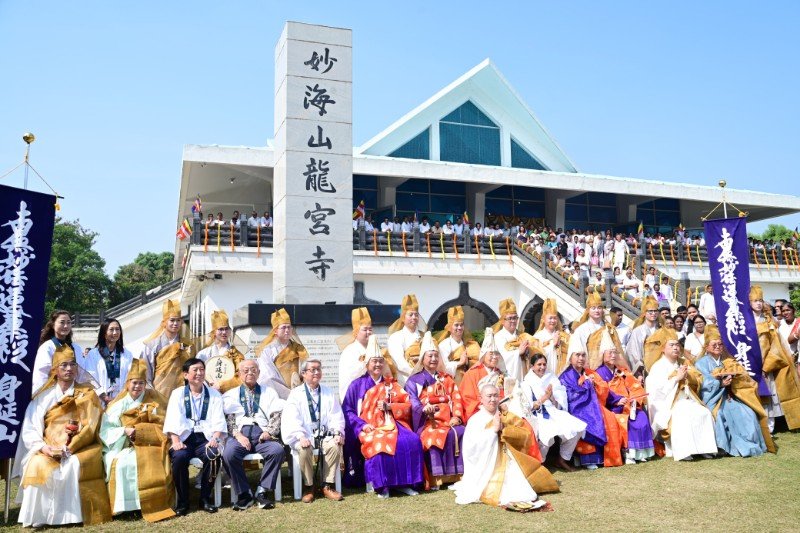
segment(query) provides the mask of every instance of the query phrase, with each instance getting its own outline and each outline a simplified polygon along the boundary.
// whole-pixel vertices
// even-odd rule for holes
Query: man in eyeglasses
[[[274,492],[284,455],[283,445],[279,439],[281,414],[285,404],[271,388],[259,386],[258,381],[260,372],[257,362],[253,359],[245,359],[239,364],[238,376],[243,384],[230,390],[223,395],[223,409],[228,421],[228,434],[232,436],[227,440],[223,454],[223,459],[236,493],[236,499],[233,503],[233,511],[243,511],[257,503],[261,509],[271,509],[275,507]],[[251,492],[243,464],[244,456],[257,452],[264,459],[257,491],[254,498]]]

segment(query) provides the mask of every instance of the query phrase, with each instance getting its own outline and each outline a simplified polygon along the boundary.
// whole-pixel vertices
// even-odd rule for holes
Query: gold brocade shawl
[[[420,356],[421,344],[421,339],[408,346],[404,352],[404,356],[409,365],[413,368],[416,366]]]
[[[456,372],[454,378],[456,385],[460,384],[466,371],[477,363],[480,358],[480,346],[475,340],[465,340],[464,343],[450,353],[449,358],[450,361],[459,361],[466,350],[467,359],[464,365],[460,365],[456,368]]]
[[[733,378],[729,390],[730,394],[732,395],[755,412],[766,444],[767,450],[772,453],[776,453],[777,449],[769,431],[768,424],[768,417],[758,395],[757,389],[758,385],[747,373],[740,363],[739,363],[732,357],[728,357],[722,360],[722,366],[712,370],[712,376],[717,377],[723,374],[733,374]],[[723,399],[712,409],[712,414],[716,417],[724,399]]]
[[[765,374],[774,373],[775,384],[779,400],[789,429],[795,429],[800,428],[800,385],[794,363],[791,356],[786,350],[772,320],[770,320],[757,324],[758,336],[763,358],[763,365],[762,369]]]
[[[298,386],[301,382],[299,372],[300,364],[308,358],[309,354],[303,345],[291,339],[287,346],[279,353],[274,362],[282,377],[285,384],[291,388]]]
[[[523,419],[511,413],[501,414],[501,421],[503,428],[499,436],[500,441],[493,473],[480,498],[482,502],[489,505],[498,506],[507,466],[508,457],[504,450],[509,452],[517,463],[526,479],[537,494],[560,492],[558,483],[549,471],[539,461],[528,455],[523,451],[528,449],[532,435],[524,426]]]
[[[184,362],[192,357],[191,348],[185,345],[181,339],[160,350],[156,356],[153,383],[153,388],[164,397],[168,398],[174,389],[182,386],[184,380],[182,367]]]
[[[167,400],[156,391],[147,389],[143,394],[142,403],[123,412],[120,416],[120,424],[124,427],[131,427],[136,430],[133,445],[136,455],[138,486],[142,516],[149,522],[156,522],[176,515],[172,509],[175,495],[169,453],[170,441],[163,433],[163,425],[166,412]],[[112,464],[108,488],[111,500],[115,500],[116,480],[116,458]]]
[[[558,377],[569,364],[569,360],[568,347],[570,338],[570,334],[566,333],[562,328],[559,332],[559,341],[560,341],[557,353],[557,362],[555,375]],[[554,341],[550,339],[543,342],[539,340],[539,346],[543,353]]]
[[[543,353],[539,340],[527,333],[520,332],[515,340],[507,342],[504,347],[505,351],[518,350],[523,342],[527,340],[529,344],[525,355],[521,356],[522,360],[523,374],[524,376],[530,368],[530,357],[535,354]]]
[[[105,483],[105,478],[102,457],[102,445],[98,435],[102,412],[100,401],[90,385],[75,383],[73,396],[65,396],[48,410],[44,418],[44,431],[43,440],[52,448],[61,449],[66,445],[67,437],[65,426],[72,420],[78,420],[80,424],[78,433],[73,437],[68,447],[71,453],[76,456],[80,464],[79,483],[79,491],[84,525],[92,525],[110,521],[112,514]],[[31,458],[24,471],[21,488],[44,485],[59,466],[59,462],[43,453],[37,453]]]
[[[223,381],[219,383],[219,392],[223,394],[228,391],[241,385],[242,383],[238,375],[239,364],[246,358],[236,347],[232,346],[224,356],[229,358],[233,361],[235,374],[232,378]]]
[[[616,366],[624,367],[625,369],[629,369],[629,364],[625,353],[622,347],[616,327],[605,321],[602,327],[591,334],[587,340],[587,355],[588,363],[590,368],[599,368],[603,363],[603,353],[600,352],[600,346],[604,330],[607,331],[612,341],[616,348],[620,358]]]

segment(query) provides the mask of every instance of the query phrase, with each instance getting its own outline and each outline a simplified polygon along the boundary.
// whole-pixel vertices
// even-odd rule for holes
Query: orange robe
[[[627,446],[627,414],[616,414],[605,407],[610,389],[609,384],[593,370],[586,368],[585,375],[595,375],[593,382],[604,423],[606,434],[606,443],[603,450],[604,467],[623,466],[623,461],[621,449]],[[591,453],[596,449],[593,445],[580,441],[576,450],[580,453]],[[581,377],[578,384],[582,384],[585,378]]]
[[[394,455],[397,449],[398,431],[396,423],[399,423],[411,431],[411,403],[408,393],[392,378],[385,378],[383,382],[378,383],[367,391],[363,400],[360,417],[368,424],[372,425],[375,429],[368,433],[362,430],[359,435],[359,440],[362,444],[361,451],[365,459],[370,459],[380,453]],[[382,400],[390,405],[390,413],[377,408],[377,403]]]

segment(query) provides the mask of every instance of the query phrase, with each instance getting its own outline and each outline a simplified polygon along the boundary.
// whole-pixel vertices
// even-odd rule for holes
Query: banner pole
[[[10,495],[11,466],[13,458],[9,458],[7,462],[6,469],[6,476],[4,506],[4,524],[7,524],[9,519]]]
[[[28,190],[29,161],[29,155],[31,143],[35,141],[35,134],[27,132],[22,136],[23,140],[26,144],[26,151],[24,161],[24,190]]]
[[[727,184],[725,180],[719,180],[718,184],[722,190],[722,201],[724,218],[726,219],[728,218],[727,209],[727,204],[726,199],[725,188]]]

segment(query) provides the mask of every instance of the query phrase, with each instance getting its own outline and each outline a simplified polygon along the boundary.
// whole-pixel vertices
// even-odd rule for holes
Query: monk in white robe
[[[388,327],[389,337],[387,343],[388,352],[397,367],[397,381],[403,387],[420,356],[420,343],[424,332],[420,326],[419,304],[414,294],[409,294],[403,297],[400,318]]]
[[[196,357],[207,364],[210,358],[219,357],[228,359],[233,365],[234,374],[230,377],[217,380],[214,375],[214,369],[207,365],[206,379],[208,384],[223,394],[232,389],[239,387],[242,382],[238,374],[238,366],[246,358],[231,342],[232,331],[227,313],[223,310],[212,311],[211,322],[211,329],[206,347],[198,352]]]
[[[466,371],[477,363],[480,356],[480,346],[465,329],[465,316],[462,306],[455,306],[448,309],[448,320],[443,331],[436,338],[439,348],[440,356],[444,362],[446,372],[453,376],[456,386],[460,384]]]
[[[648,407],[652,429],[657,440],[663,442],[666,456],[678,461],[685,459],[690,460],[694,454],[709,457],[718,452],[714,430],[714,420],[712,414],[699,398],[698,393],[703,380],[702,374],[679,358],[682,351],[676,331],[662,327],[655,335],[664,336],[662,356],[652,366],[646,379],[645,385],[648,396]]]
[[[372,320],[366,307],[362,307],[351,310],[351,321],[353,328],[352,336],[353,340],[342,351],[339,363],[339,397],[342,402],[352,381],[363,375],[366,358],[366,349],[368,340],[373,331]]]
[[[499,314],[500,320],[493,327],[497,347],[504,361],[507,374],[517,382],[521,381],[528,369],[527,364],[528,357],[539,350],[538,341],[530,335],[525,333],[525,328],[520,322],[520,318],[514,301],[509,298],[501,301],[499,305]]]
[[[524,456],[508,445],[502,433],[504,429],[503,418],[498,407],[500,396],[499,390],[495,386],[487,384],[480,388],[481,407],[470,419],[464,432],[463,447],[464,473],[461,480],[450,488],[456,493],[456,503],[465,504],[481,502],[491,505],[504,507],[511,510],[530,511],[548,507],[547,503],[539,499],[531,481],[543,469],[540,464],[538,469],[532,472],[519,463],[520,456]]]
[[[293,335],[294,330],[289,316],[285,309],[282,308],[272,313],[271,318],[272,332],[256,347],[255,352],[258,356],[259,376],[259,385],[263,388],[272,388],[282,400],[287,399],[291,390],[301,383],[300,374],[300,366],[308,357],[308,352],[297,337]]]
[[[31,400],[26,411],[14,465],[13,477],[21,477],[20,489],[17,494],[17,502],[21,504],[18,520],[24,527],[81,523],[92,525],[111,520],[111,512],[103,476],[101,448],[97,433],[102,411],[99,399],[91,386],[75,382],[78,369],[74,353],[69,345],[63,344],[54,351],[49,378]]]
[[[546,358],[547,363],[546,372],[557,376],[569,365],[567,350],[569,340],[569,336],[564,330],[558,314],[557,304],[554,299],[546,299],[542,308],[542,313],[538,329],[533,336],[539,343],[539,348]]]

